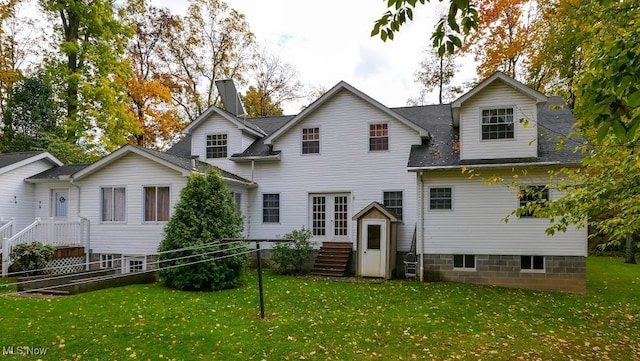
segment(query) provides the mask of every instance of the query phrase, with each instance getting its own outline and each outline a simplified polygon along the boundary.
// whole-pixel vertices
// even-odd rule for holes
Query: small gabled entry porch
[[[395,272],[396,268],[397,246],[397,224],[399,220],[394,213],[378,202],[372,202],[351,218],[357,222],[356,276],[371,277],[387,279],[391,279]]]

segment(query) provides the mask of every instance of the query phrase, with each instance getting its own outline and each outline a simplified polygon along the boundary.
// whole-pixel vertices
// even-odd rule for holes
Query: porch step
[[[311,272],[312,275],[328,276],[335,277],[344,277],[346,272],[349,260],[352,250],[352,243],[332,242],[323,242],[318,254]]]

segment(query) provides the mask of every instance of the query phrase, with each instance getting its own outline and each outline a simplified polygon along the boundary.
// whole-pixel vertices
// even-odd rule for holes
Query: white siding
[[[16,223],[14,229],[17,232],[33,222],[35,218],[35,212],[36,206],[34,196],[34,192],[35,186],[25,182],[25,179],[49,169],[52,168],[52,163],[44,158],[0,175],[0,218],[6,219],[15,218]]]
[[[76,183],[81,187],[81,206],[80,213],[90,219],[90,246],[93,253],[152,254],[157,252],[157,248],[163,236],[162,228],[166,222],[154,223],[144,223],[144,186],[170,186],[170,203],[172,211],[179,198],[180,191],[186,182],[186,178],[177,172],[136,154],[129,154],[89,176]],[[126,208],[127,214],[125,223],[101,223],[101,187],[126,187]]]
[[[534,100],[520,92],[506,85],[500,81],[496,81],[462,105],[460,115],[461,159],[489,159],[537,157],[537,108]],[[514,107],[514,139],[482,140],[481,125],[481,113],[483,109]],[[519,121],[522,119],[527,119],[529,124]]]
[[[587,232],[586,228],[576,229],[572,227],[565,232],[558,232],[553,236],[549,236],[544,232],[550,224],[548,219],[531,217],[510,217],[509,222],[505,223],[504,219],[519,206],[518,190],[499,183],[491,185],[483,184],[483,177],[469,179],[458,171],[453,172],[428,172],[423,175],[424,203],[424,253],[429,254],[519,255],[586,256],[586,246]],[[429,187],[453,187],[453,210],[429,210]],[[522,184],[532,185],[549,183],[544,171],[530,171],[527,176],[517,179]],[[507,179],[511,178],[513,173],[486,170],[482,172],[485,177],[497,176]],[[551,189],[550,198],[559,197],[558,193]]]
[[[199,160],[213,164],[223,169],[243,177],[249,179],[251,174],[250,166],[243,164],[239,164],[230,160],[229,157],[233,154],[242,152],[253,142],[252,138],[238,129],[236,125],[214,112],[211,117],[202,123],[192,132],[191,145],[191,155],[199,155]],[[206,136],[212,134],[227,134],[227,158],[206,159]]]
[[[78,220],[78,193],[76,188],[70,185],[69,181],[50,181],[52,182],[38,183],[35,186],[34,198],[35,212],[35,216],[45,220],[54,214],[52,210],[53,205],[52,190],[68,190],[67,207],[67,220],[72,221]]]
[[[383,191],[403,191],[404,222],[399,226],[399,250],[408,250],[416,223],[416,175],[408,172],[406,167],[411,145],[421,143],[418,133],[347,91],[342,91],[275,141],[274,150],[282,150],[281,162],[256,162],[256,178],[259,188],[251,191],[253,196],[250,206],[250,238],[274,238],[304,226],[310,229],[309,193],[346,193],[350,194],[348,215],[349,225],[349,240],[356,242],[356,224],[350,218],[373,201],[383,202]],[[280,193],[280,224],[262,223],[262,197],[264,193]],[[369,126],[373,123],[388,123],[389,150],[369,152]],[[301,128],[320,127],[320,154],[301,154]]]

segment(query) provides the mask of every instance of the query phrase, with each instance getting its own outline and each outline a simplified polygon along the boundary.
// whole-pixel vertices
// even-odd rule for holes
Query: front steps
[[[346,273],[349,261],[352,251],[352,243],[334,242],[323,242],[311,271],[311,275],[338,277],[344,277]]]

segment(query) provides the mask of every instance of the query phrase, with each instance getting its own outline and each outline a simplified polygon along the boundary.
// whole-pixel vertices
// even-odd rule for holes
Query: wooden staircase
[[[334,242],[323,242],[311,271],[312,275],[328,276],[335,277],[344,277],[347,269],[352,250],[352,243]]]

